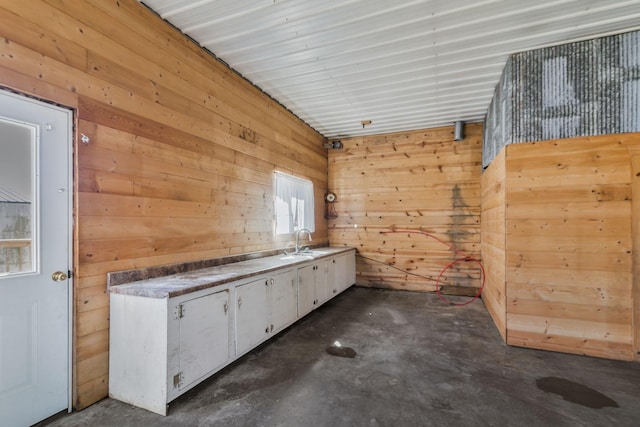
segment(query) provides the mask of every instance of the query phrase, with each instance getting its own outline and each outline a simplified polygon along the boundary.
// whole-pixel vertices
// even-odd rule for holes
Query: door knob
[[[61,271],[57,271],[52,274],[52,278],[53,280],[58,282],[67,280],[68,277],[67,274]]]

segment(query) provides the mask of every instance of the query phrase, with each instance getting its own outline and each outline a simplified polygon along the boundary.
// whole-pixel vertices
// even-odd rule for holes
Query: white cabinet
[[[166,416],[168,403],[311,311],[355,282],[355,255],[353,250],[312,260],[307,260],[267,273],[175,296],[153,293],[164,288],[166,279],[150,280],[135,286],[131,293],[110,292],[110,348],[109,395],[114,398]],[[138,296],[146,291],[150,292],[150,296]]]
[[[335,294],[340,293],[355,283],[356,277],[356,268],[355,257],[352,252],[348,254],[338,255],[332,261],[334,273],[334,279],[332,292]]]
[[[109,393],[111,397],[149,410],[165,416],[167,403],[186,391],[230,361],[229,289],[219,290],[213,288],[173,298],[150,298],[132,295],[110,294],[110,352]]]
[[[237,306],[236,310],[236,355],[239,356],[245,353],[271,336],[292,323],[297,319],[296,306],[297,297],[296,286],[296,270],[290,270],[237,286],[236,291]]]
[[[309,265],[298,268],[298,317],[302,317],[326,301],[328,296],[327,288],[328,270],[329,261],[325,260],[318,260]]]
[[[247,283],[236,287],[236,355],[240,356],[253,347],[263,341],[268,333],[268,329],[266,330],[268,324],[267,315],[267,287],[264,279]]]
[[[270,279],[268,289],[268,304],[270,323],[270,332],[274,334],[277,333],[297,320],[297,274],[296,270],[292,270],[275,275]]]
[[[175,304],[170,304],[170,308],[173,312],[170,329],[173,328],[178,338],[174,341],[177,345],[177,365],[172,372],[168,372],[169,376],[170,389],[177,390],[168,394],[170,398],[174,395],[178,395],[184,388],[189,387],[196,381],[229,362],[229,291],[225,290],[195,298]]]

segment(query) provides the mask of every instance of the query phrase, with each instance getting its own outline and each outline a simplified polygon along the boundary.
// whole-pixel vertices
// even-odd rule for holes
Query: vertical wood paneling
[[[631,214],[632,224],[632,240],[633,244],[632,265],[632,297],[633,317],[632,321],[633,327],[633,356],[635,360],[640,360],[640,146],[628,147],[631,159],[632,212]]]
[[[627,146],[640,143],[637,134],[625,134],[511,145],[506,148],[506,260],[507,344],[618,359],[631,359],[633,351],[632,249],[631,164]]]
[[[82,408],[107,395],[108,311],[106,272],[288,247],[292,239],[273,235],[272,173],[275,169],[312,179],[316,193],[316,231],[313,242],[328,241],[322,197],[327,187],[327,155],[320,135],[134,0],[46,1],[2,2],[1,9],[0,85],[77,109],[77,131],[90,137],[88,145],[76,141],[74,178],[76,186],[74,388],[75,408]]]
[[[444,245],[423,235],[415,234],[380,234],[393,228],[419,229],[429,232],[473,256],[479,257],[480,245],[480,202],[481,124],[467,124],[464,141],[453,142],[453,127],[346,139],[342,140],[343,150],[329,150],[329,188],[337,194],[336,210],[339,218],[329,220],[329,239],[332,245],[352,245],[358,248],[357,283],[362,286],[424,291],[433,291],[440,271],[455,258],[454,253]],[[474,294],[480,285],[480,272],[474,263],[460,263],[443,274],[443,292]]]
[[[506,195],[505,184],[505,150],[503,149],[495,158],[491,164],[483,173],[481,180],[481,232],[482,236],[481,253],[486,275],[485,287],[482,295],[482,299],[495,324],[504,340],[506,340],[506,273],[505,269],[506,251],[505,221],[506,207],[505,199]]]

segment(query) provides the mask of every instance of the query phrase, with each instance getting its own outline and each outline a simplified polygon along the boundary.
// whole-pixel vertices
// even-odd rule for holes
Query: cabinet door
[[[339,288],[338,281],[340,277],[339,272],[337,268],[337,262],[335,258],[328,261],[327,266],[327,286],[328,298],[332,298],[334,296],[339,292]]]
[[[297,316],[297,297],[296,274],[296,270],[292,270],[275,275],[269,280],[268,293],[270,316],[271,323],[270,326],[270,331],[277,332],[284,327],[294,322]]]
[[[316,282],[315,286],[316,292],[316,307],[326,302],[329,297],[331,293],[328,289],[330,285],[328,281],[328,266],[331,260],[323,260],[318,262],[316,270]]]
[[[347,276],[347,270],[346,272],[347,265],[346,256],[339,256],[334,259],[336,272],[335,275],[335,287],[338,293],[342,292],[346,288]]]
[[[316,265],[307,265],[309,266],[302,267],[298,269],[298,317],[302,317],[312,311],[315,305],[316,301],[315,289]]]
[[[337,293],[344,291],[347,288],[355,283],[355,257],[353,253],[342,255],[335,258],[336,282]]]
[[[266,279],[261,279],[236,287],[237,304],[236,319],[236,355],[239,356],[263,341],[267,338],[269,326],[267,308],[267,283]]]
[[[179,382],[180,388],[188,385],[224,364],[229,360],[229,318],[228,313],[229,291],[222,291],[186,301],[180,305],[179,332],[179,362],[181,375],[174,381]]]
[[[341,257],[345,259],[345,273],[346,271],[343,290],[355,284],[356,282],[356,260],[355,251]]]

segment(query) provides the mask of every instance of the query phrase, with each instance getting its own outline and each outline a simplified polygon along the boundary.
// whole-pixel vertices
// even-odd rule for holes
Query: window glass
[[[33,272],[37,266],[34,259],[37,252],[34,241],[36,223],[35,218],[36,148],[35,130],[29,126],[0,119],[0,277]]]
[[[299,178],[279,172],[275,172],[275,220],[276,224],[275,229],[276,234],[289,234],[293,233],[299,229],[305,228],[310,230],[311,232],[315,231],[314,210],[314,196],[313,185],[311,181]]]

